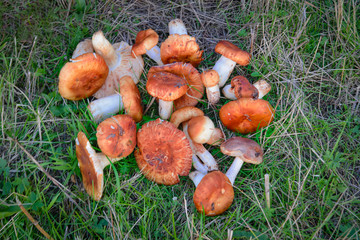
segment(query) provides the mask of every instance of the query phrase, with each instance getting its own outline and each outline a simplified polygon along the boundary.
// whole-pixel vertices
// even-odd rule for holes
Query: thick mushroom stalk
[[[116,94],[98,99],[91,102],[88,106],[88,108],[93,117],[94,121],[99,122],[100,122],[105,119],[106,119],[124,109],[124,104],[123,106],[122,98],[120,94]]]
[[[169,28],[169,32],[170,36],[171,34],[188,35],[187,30],[182,20],[180,19],[175,19],[171,21],[170,21],[168,25]]]
[[[264,80],[260,80],[256,82],[252,85],[258,90],[258,98],[260,99],[264,97],[271,89],[271,85],[267,82]],[[238,99],[235,94],[234,92],[234,88],[232,88],[231,84],[228,84],[222,89],[223,95],[227,98],[231,100],[234,100]]]
[[[160,118],[165,120],[170,118],[171,114],[173,110],[173,101],[167,101],[159,99],[159,114]]]
[[[219,75],[219,87],[223,87],[225,84],[230,75],[234,69],[236,65],[236,62],[223,56],[221,56],[219,60],[218,59],[213,68]]]
[[[161,61],[160,51],[160,47],[156,45],[157,46],[155,46],[150,49],[146,51],[146,55],[153,60],[160,66],[164,65],[163,64],[162,59]]]
[[[194,171],[189,174],[189,177],[193,182],[196,188],[198,185],[205,176],[207,173],[202,172],[198,170],[196,171]]]
[[[208,71],[204,71],[201,75],[201,79],[203,83],[206,88],[206,92],[208,100],[210,104],[216,104],[220,99],[220,92],[218,82],[219,84],[219,74],[214,70],[206,70]]]
[[[92,42],[95,52],[102,56],[107,64],[110,70],[113,70],[114,67],[116,67],[118,62],[121,61],[121,56],[117,55],[115,50],[113,46],[111,44],[105,37],[102,31],[97,31],[99,32],[94,33],[92,37]]]
[[[240,170],[244,162],[254,164],[258,164],[262,163],[263,159],[263,152],[260,146],[254,141],[250,139],[239,137],[233,137],[221,144],[220,149],[223,154],[236,157],[226,173],[226,175],[229,179],[232,185],[234,184],[236,177]]]

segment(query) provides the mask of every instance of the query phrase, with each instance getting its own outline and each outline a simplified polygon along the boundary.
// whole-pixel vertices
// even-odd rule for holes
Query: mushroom
[[[260,99],[268,93],[271,89],[271,85],[264,80],[260,80],[254,83],[255,84],[250,84],[248,80],[245,77],[239,76],[232,78],[231,84],[225,86],[222,91],[224,96],[229,99],[234,100],[244,97],[258,98]]]
[[[220,87],[224,86],[226,82],[234,68],[237,62],[240,66],[245,66],[249,64],[251,57],[251,55],[247,52],[242,50],[235,45],[227,41],[223,40],[218,42],[215,48],[215,52],[220,54],[222,55],[220,59],[216,62],[213,68],[213,70],[217,71],[219,75],[220,78],[219,83],[219,87]]]
[[[176,184],[180,181],[179,176],[187,176],[190,172],[192,160],[192,153],[189,142],[182,131],[178,130],[172,123],[159,119],[145,123],[137,134],[137,140],[138,150],[135,151],[135,156],[137,164],[140,170],[146,178],[159,184],[170,185]]]
[[[173,101],[183,96],[187,92],[187,87],[185,79],[174,74],[167,72],[155,72],[150,69],[147,76],[148,80],[146,86],[147,91],[150,95],[159,99],[159,114],[162,119],[169,119],[173,109]]]
[[[209,141],[214,131],[215,127],[215,126],[213,122],[209,117],[205,116],[197,116],[199,117],[190,118],[192,119],[188,121],[188,128],[187,130],[192,140],[197,143],[203,144]]]
[[[241,98],[235,101],[231,101],[221,107],[219,115],[221,121],[229,130],[243,134],[246,134],[254,132],[259,129],[268,125],[273,121],[275,111],[270,104],[271,103],[261,99]]]
[[[133,58],[131,52],[131,46],[124,42],[117,43],[113,45],[106,39],[102,31],[98,31],[92,35],[92,43],[96,53],[97,53],[103,57],[109,68],[109,74],[104,85],[94,94],[94,97],[100,98],[115,94],[119,90],[120,80],[122,77],[127,75],[131,77],[136,84],[139,80],[143,70],[144,64],[142,57]]]
[[[175,109],[179,109],[186,106],[195,106],[198,102],[198,100],[202,98],[204,91],[204,87],[201,81],[200,73],[190,64],[188,63],[175,62],[177,63],[168,64],[161,66],[154,66],[149,70],[148,75],[150,75],[156,72],[166,72],[174,74],[186,80],[187,88],[187,92],[183,96],[178,99],[174,101]]]
[[[102,98],[96,100],[91,102],[88,106],[88,108],[93,117],[93,118],[97,123],[115,114],[124,109],[126,113],[130,116],[137,122],[142,121],[143,111],[140,96],[139,90],[130,76],[123,76],[119,81],[119,93]]]
[[[148,30],[141,31],[137,34],[136,38],[135,43],[132,47],[132,56],[135,57],[140,56],[144,54],[146,54],[152,59],[159,65],[163,65],[163,62],[161,61],[160,52],[160,48],[157,46],[159,38],[158,34],[152,29],[146,29]]]
[[[127,115],[117,115],[112,117],[105,120],[98,125],[96,134],[97,140],[98,145],[102,152],[109,157],[113,158],[117,158],[127,156],[132,153],[135,147],[136,143],[136,125],[134,119]]]
[[[76,48],[73,53],[72,58],[73,59],[77,58],[77,57],[86,53],[90,53],[94,52],[91,39],[86,39],[82,41],[76,46]]]
[[[210,137],[208,141],[206,143],[213,146],[217,146],[221,144],[224,141],[225,137],[224,133],[223,132],[220,128],[214,128],[213,132]]]
[[[104,181],[103,178],[103,169],[111,163],[114,163],[122,159],[127,156],[119,158],[108,158],[105,154],[101,153],[96,153],[92,147],[86,136],[83,132],[79,132],[76,139],[76,154],[78,161],[79,167],[82,175],[84,187],[86,191],[95,201],[99,201],[102,197]]]
[[[218,82],[219,84],[219,74],[214,70],[207,70],[202,73],[201,76],[202,81],[206,89],[206,92],[208,100],[210,103],[211,104],[216,104],[220,99],[220,92]]]
[[[103,58],[99,55],[95,53],[87,53],[79,56],[74,59],[70,59],[70,62],[66,63],[62,68],[59,75],[59,82],[58,86],[60,95],[65,98],[71,100],[80,100],[89,97],[99,90],[105,82],[106,78],[108,77],[109,69],[106,63]]]
[[[176,62],[182,62],[191,63],[195,67],[197,67],[203,59],[202,58],[203,51],[200,51],[199,45],[196,42],[196,38],[187,35],[187,30],[181,19],[174,19],[169,24],[169,31],[170,35],[161,45],[160,49],[161,61],[165,64]]]
[[[233,186],[235,179],[243,164],[245,162],[253,164],[258,164],[262,163],[263,159],[263,151],[259,145],[254,141],[250,139],[239,137],[232,137],[221,144],[220,149],[223,154],[236,157],[226,173],[226,175],[229,179]]]

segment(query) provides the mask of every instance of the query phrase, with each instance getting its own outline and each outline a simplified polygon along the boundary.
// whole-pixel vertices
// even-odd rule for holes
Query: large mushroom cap
[[[132,47],[132,56],[134,57],[145,54],[146,52],[152,48],[157,45],[159,38],[158,34],[152,29],[148,29],[146,30],[140,31],[137,35],[135,40],[135,44]]]
[[[119,92],[122,98],[123,103],[124,107],[126,113],[130,116],[137,122],[141,121],[143,116],[143,109],[142,107],[140,93],[135,83],[132,78],[132,77],[126,75],[122,77],[119,81],[119,87],[120,91]]]
[[[112,117],[105,120],[98,125],[96,134],[97,140],[99,147],[104,154],[110,157],[115,158],[123,157],[124,158],[133,152],[136,144],[136,125],[134,121],[130,116],[126,115],[116,115]]]
[[[231,205],[233,201],[234,197],[234,191],[231,183],[227,176],[219,171],[214,171],[205,175],[197,187],[194,194],[193,199],[196,209],[200,212],[204,212],[205,215],[210,216],[215,216],[221,214],[228,209]]]
[[[165,64],[176,62],[180,62],[191,63],[195,68],[199,65],[202,60],[203,51],[200,51],[199,45],[196,42],[196,38],[186,35],[172,34],[162,43],[160,48],[161,60]]]
[[[109,72],[109,69],[104,60],[101,56],[95,53],[86,53],[74,59],[70,62],[66,63],[60,72],[59,77],[59,91],[60,95],[67,99],[72,100],[80,100],[89,97],[99,90],[105,82]]]
[[[215,52],[220,54],[229,59],[230,59],[235,62],[242,66],[244,66],[248,65],[251,59],[251,55],[247,52],[240,49],[240,48],[233,44],[227,41],[223,40],[222,40],[217,43],[217,44],[215,48]]]
[[[228,102],[228,103],[222,106],[219,113],[220,119],[225,126],[232,131],[236,132],[240,132],[242,134],[246,134],[254,132],[259,129],[268,125],[273,121],[275,111],[272,107],[267,101],[260,99],[255,100],[250,98],[242,98],[235,101]]]
[[[161,66],[155,66],[150,69],[148,75],[152,74],[156,72],[168,72],[176,75],[185,79],[188,85],[187,91],[185,95],[175,101],[175,109],[179,109],[186,106],[195,106],[198,102],[198,100],[202,98],[204,91],[204,87],[201,80],[200,73],[190,64],[186,63],[176,62],[177,63],[168,64]]]
[[[146,178],[159,184],[170,185],[176,184],[180,181],[179,176],[184,176],[188,175],[192,165],[192,151],[189,142],[184,133],[176,128],[172,123],[158,119],[144,124],[137,134],[137,144],[139,148],[135,153],[135,157],[139,168]]]
[[[221,144],[220,149],[222,153],[230,156],[239,157],[245,162],[253,164],[258,164],[262,163],[263,159],[263,151],[259,144],[252,140],[247,138],[239,137],[232,137]]]
[[[167,72],[155,72],[149,71],[147,76],[148,80],[146,86],[148,92],[151,96],[156,97],[165,101],[173,101],[179,98],[185,94],[187,90],[187,85],[185,79],[174,74]]]
[[[101,198],[103,190],[103,167],[99,166],[95,156],[96,154],[92,148],[86,136],[83,132],[79,132],[76,141],[76,154],[83,179],[84,188],[88,194],[94,198],[94,200],[99,201]]]
[[[231,81],[231,88],[233,91],[237,99],[242,98],[250,98],[257,99],[259,96],[259,92],[257,88],[248,81],[248,79],[242,76],[235,76]]]

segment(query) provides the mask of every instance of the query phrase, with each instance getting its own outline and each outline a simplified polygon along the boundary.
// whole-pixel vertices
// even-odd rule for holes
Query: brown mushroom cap
[[[146,178],[159,184],[170,185],[177,184],[180,180],[178,175],[182,176],[186,176],[188,175],[192,165],[192,151],[189,142],[184,133],[176,128],[172,123],[158,119],[144,124],[137,134],[137,144],[139,148],[135,153],[136,162],[139,168]]]
[[[172,34],[161,44],[160,51],[161,59],[164,64],[176,62],[180,62],[191,63],[195,67],[197,67],[203,59],[202,58],[203,51],[200,51],[199,45],[196,42],[196,38],[186,35]]]
[[[94,198],[94,200],[99,201],[101,198],[103,190],[103,168],[100,166],[97,167],[98,164],[95,157],[95,152],[92,148],[86,136],[83,132],[79,132],[76,141],[76,154],[83,179],[84,188],[88,194]]]
[[[104,60],[101,56],[95,53],[86,53],[74,59],[70,62],[66,63],[61,70],[59,76],[59,91],[60,95],[67,99],[72,100],[80,100],[89,97],[99,90],[105,82],[109,72],[109,69]]]
[[[159,38],[158,34],[152,29],[148,29],[139,32],[136,37],[135,43],[132,47],[132,56],[134,57],[145,54],[147,50],[149,50],[155,46],[157,45]]]
[[[219,82],[219,73],[218,75],[217,71],[211,69],[211,70],[204,71],[201,75],[201,78],[203,83],[205,87],[211,87],[216,86]]]
[[[227,176],[219,171],[213,171],[204,176],[198,185],[195,191],[193,198],[194,203],[196,208],[200,213],[204,211],[204,214],[208,216],[215,216],[221,214],[227,210],[231,205],[233,201],[234,197],[234,191],[231,183]]]
[[[225,126],[232,131],[236,132],[240,132],[242,134],[246,134],[254,132],[258,129],[266,126],[272,122],[274,118],[275,111],[272,107],[267,101],[260,99],[255,100],[250,98],[241,98],[237,100],[229,102],[221,107],[219,114],[220,119]]]
[[[221,144],[220,149],[222,153],[230,156],[239,157],[245,162],[253,164],[258,164],[262,163],[263,159],[263,151],[259,144],[252,140],[247,138],[239,137],[232,137]]]
[[[242,98],[249,98],[258,99],[259,93],[258,89],[248,81],[248,79],[242,76],[235,76],[231,81],[231,88],[233,91],[237,99]]]
[[[186,106],[195,106],[198,102],[198,100],[202,98],[204,91],[204,87],[201,81],[200,73],[190,64],[186,63],[176,62],[177,63],[168,64],[161,66],[155,66],[149,69],[148,76],[156,72],[167,72],[172,73],[176,75],[185,79],[188,85],[187,93],[180,98],[174,101],[176,110]]]
[[[248,65],[251,59],[251,55],[247,52],[242,50],[235,45],[229,42],[229,41],[222,40],[217,43],[217,44],[215,48],[215,52],[220,54],[227,58],[232,60],[242,66],[244,66]]]
[[[96,134],[97,140],[99,147],[104,154],[108,156],[113,158],[126,157],[132,153],[136,145],[136,125],[134,121],[130,116],[126,115],[116,115],[112,117],[105,120],[98,125]]]
[[[136,85],[133,80],[130,76],[123,76],[120,80],[119,82],[120,94],[121,95],[124,107],[126,113],[130,116],[137,122],[141,121],[143,116],[143,109],[141,103],[140,93]]]
[[[200,116],[204,116],[204,112],[198,108],[192,106],[188,106],[179,109],[174,112],[173,113],[171,116],[170,122],[174,124],[177,129],[181,123],[189,120],[194,117]]]
[[[179,98],[185,94],[187,90],[187,85],[185,79],[174,74],[167,72],[153,72],[149,70],[147,77],[148,79],[146,86],[148,93],[152,96],[160,99],[166,101],[173,101]]]

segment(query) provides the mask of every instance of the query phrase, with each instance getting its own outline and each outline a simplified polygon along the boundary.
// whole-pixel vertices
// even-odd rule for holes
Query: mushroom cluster
[[[220,214],[230,207],[235,196],[233,185],[243,163],[261,164],[263,160],[263,151],[259,144],[245,137],[231,136],[227,139],[221,127],[196,106],[206,93],[207,101],[211,106],[216,107],[221,97],[220,88],[224,86],[236,65],[245,66],[251,62],[251,55],[230,42],[221,39],[213,50],[221,56],[212,68],[200,72],[197,68],[203,60],[203,52],[194,37],[190,36],[183,22],[179,18],[169,22],[169,35],[159,46],[159,35],[152,29],[143,30],[138,33],[132,46],[125,42],[111,44],[102,31],[95,32],[92,38],[80,42],[76,48],[70,61],[64,65],[59,74],[59,94],[66,99],[76,101],[92,97],[87,109],[96,125],[96,135],[97,145],[102,152],[96,152],[84,132],[79,131],[76,140],[76,154],[85,190],[94,200],[99,201],[103,194],[104,185],[103,172],[105,167],[130,156],[135,160],[140,172],[149,180],[164,185],[173,185],[180,183],[180,176],[189,176],[196,186],[193,198],[195,208],[206,215],[213,216]],[[231,100],[220,107],[219,116],[222,124],[232,132],[244,135],[254,132],[269,125],[274,119],[275,109],[263,97],[271,90],[271,86],[263,80],[251,84],[249,80],[243,76],[236,76],[222,90],[224,98]],[[143,123],[143,109],[140,92],[137,86],[143,72],[145,54],[157,64],[149,69],[146,76],[146,90],[149,95],[158,100],[159,108],[159,118]],[[220,148],[222,154],[236,157],[224,175],[215,158],[208,150],[206,145]]]

